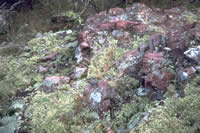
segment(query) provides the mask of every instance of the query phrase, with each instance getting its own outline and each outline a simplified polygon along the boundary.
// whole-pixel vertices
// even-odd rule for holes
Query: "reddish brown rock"
[[[100,52],[111,44],[111,39],[115,39],[117,43],[116,47],[126,51],[131,50],[125,54],[123,59],[116,61],[116,66],[120,73],[118,77],[119,78],[123,76],[123,74],[133,75],[138,78],[142,86],[143,87],[147,87],[153,90],[156,89],[163,92],[166,91],[169,84],[174,78],[173,74],[169,72],[168,68],[170,68],[170,71],[179,72],[184,70],[183,66],[187,66],[190,67],[191,63],[185,57],[190,55],[184,55],[184,52],[194,45],[195,46],[199,45],[200,37],[200,23],[198,22],[193,23],[189,22],[184,18],[182,13],[187,9],[184,7],[178,7],[164,10],[158,9],[153,10],[149,8],[144,4],[137,3],[128,8],[124,9],[118,8],[110,9],[109,13],[103,12],[96,15],[89,17],[86,22],[82,32],[80,35],[79,44],[78,50],[82,53],[77,56],[78,62],[82,63],[82,60],[86,59],[90,60],[95,54]],[[137,42],[137,37],[142,37],[147,34],[150,35],[149,40],[140,45],[137,50],[133,50],[133,43]],[[193,71],[187,69],[188,73],[193,73]],[[196,60],[196,64],[197,64],[199,60]],[[110,104],[107,101],[106,104]]]
[[[120,8],[113,8],[109,10],[109,14],[113,15],[114,16],[122,14],[124,11],[124,9]]]
[[[111,99],[111,98],[114,93],[114,89],[112,89],[106,81],[101,81],[99,82],[97,83],[99,84],[92,84],[85,89],[83,95],[83,101],[88,104],[89,104],[89,106],[97,110],[97,111],[104,112],[108,111],[110,109]]]
[[[110,31],[114,29],[115,29],[115,23],[111,21],[109,22],[98,25],[97,29],[95,30],[96,32],[105,30]]]
[[[138,24],[140,25],[136,25],[134,28],[135,32],[138,33],[144,33],[148,30],[148,26],[145,24]]]
[[[152,63],[158,63],[163,57],[163,53],[161,52],[157,53],[145,53],[143,59],[143,63],[151,63],[152,60]]]
[[[55,60],[56,58],[56,54],[57,56],[58,52],[55,52],[51,54],[50,55],[43,57],[38,60],[41,62],[45,62],[51,60]]]
[[[126,21],[121,20],[117,22],[116,23],[116,29],[120,30],[121,29],[127,30],[135,25],[138,25],[140,23],[137,21],[132,21],[124,20]]]
[[[164,71],[159,71],[161,72],[153,72],[148,74],[145,79],[145,88],[150,88],[165,92],[167,89],[172,80],[174,80],[174,76],[175,77],[172,73]]]
[[[152,72],[152,68],[154,68],[154,69],[159,66],[159,65],[164,58],[163,57],[163,53],[161,52],[157,53],[145,53],[143,57],[142,61],[141,65],[142,64],[140,73],[142,73],[142,75],[146,75],[151,72]]]

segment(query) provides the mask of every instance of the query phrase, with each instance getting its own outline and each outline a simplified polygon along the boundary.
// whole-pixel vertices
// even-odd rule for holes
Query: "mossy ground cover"
[[[21,52],[17,55],[12,52],[5,54],[1,53],[1,60],[0,73],[1,77],[0,82],[0,94],[1,104],[8,101],[11,98],[18,92],[22,91],[29,88],[29,92],[36,88],[33,86],[36,84],[41,84],[45,76],[54,74],[63,75],[67,75],[73,71],[73,63],[75,63],[74,54],[77,43],[76,40],[76,31],[68,35],[64,38],[59,38],[59,36],[53,33],[48,33],[49,37],[45,36],[31,40],[26,47],[21,47]],[[50,62],[53,63],[53,67],[50,68],[48,72],[44,73],[39,72],[39,66],[48,67],[49,61],[45,62],[40,62],[39,59],[48,55],[55,51],[59,53],[56,57],[54,61]],[[65,63],[69,63],[69,67],[64,67]]]
[[[44,132],[52,133],[56,132],[61,133],[66,133],[89,132],[95,132],[99,133],[106,132],[108,127],[111,127],[115,131],[121,128],[126,129],[130,118],[137,114],[140,110],[139,109],[139,103],[137,100],[133,100],[130,102],[122,105],[121,109],[115,112],[115,119],[111,119],[110,112],[104,114],[105,118],[101,119],[98,114],[99,113],[94,112],[87,107],[83,105],[81,101],[79,101],[78,96],[79,90],[73,89],[71,88],[67,90],[69,91],[57,92],[49,94],[46,94],[39,92],[33,97],[32,103],[29,107],[30,112],[32,113],[30,125],[33,133],[46,133]]]
[[[152,109],[152,115],[147,123],[140,125],[137,130],[133,130],[132,132],[136,132],[141,133],[139,132],[150,133],[150,132],[161,133],[167,132],[174,133],[182,133],[195,132],[199,132],[200,127],[198,126],[200,125],[199,121],[200,115],[199,117],[200,111],[200,98],[199,94],[200,90],[199,81],[200,81],[200,77],[198,74],[193,80],[188,83],[184,91],[185,91],[185,97],[181,98],[175,97],[170,97],[165,100],[165,104],[162,106]]]
[[[167,95],[164,105],[155,108],[156,102],[154,103],[150,102],[148,98],[140,97],[134,94],[139,86],[139,81],[135,77],[127,76],[117,77],[119,72],[115,65],[122,60],[122,56],[129,50],[118,47],[117,40],[111,39],[110,46],[100,47],[102,50],[92,57],[89,67],[88,76],[86,79],[82,79],[74,81],[79,87],[73,87],[69,85],[63,86],[55,92],[48,94],[38,91],[30,97],[31,101],[30,105],[28,109],[31,112],[30,123],[31,132],[36,133],[70,133],[87,132],[85,133],[95,132],[99,133],[106,132],[109,127],[115,132],[119,131],[120,128],[129,131],[128,127],[134,127],[134,129],[130,132],[156,132],[169,132],[173,133],[184,132],[199,132],[200,119],[199,112],[200,107],[199,90],[200,77],[198,76],[188,83],[187,87],[185,89],[185,97],[182,98],[171,95]],[[66,75],[70,74],[75,66],[74,55],[76,45],[76,33],[74,32],[66,35],[65,31],[61,31],[58,33],[50,33],[34,39],[28,42],[27,49],[22,51],[19,55],[8,54],[1,57],[0,76],[0,100],[4,102],[14,95],[18,90],[22,90],[27,88],[32,89],[40,88],[42,82],[45,76],[58,74],[61,75]],[[116,88],[116,94],[113,99],[114,99],[117,105],[112,108],[112,111],[105,112],[103,119],[95,112],[82,103],[80,94],[87,85],[87,78],[107,79],[112,88]],[[140,45],[145,43],[149,39],[149,35],[140,37],[132,42],[131,49],[135,49]],[[153,113],[146,123],[142,123],[135,129],[135,119],[139,121],[145,112]],[[49,63],[53,63],[55,67],[45,74],[38,73],[38,65],[47,67]],[[40,62],[38,60],[54,52],[59,52],[54,61]],[[186,14],[186,18],[192,21],[198,21],[194,16],[188,17],[189,14]],[[171,86],[171,90],[174,95],[176,92],[175,87]],[[152,31],[161,32],[160,29],[156,29],[152,26]],[[70,62],[73,62],[67,67],[61,67]],[[0,106],[0,112],[2,112],[2,108]],[[75,44],[72,46],[68,44]]]

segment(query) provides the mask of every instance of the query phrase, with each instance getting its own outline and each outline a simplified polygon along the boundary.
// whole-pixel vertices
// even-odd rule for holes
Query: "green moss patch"
[[[166,132],[177,133],[198,132],[200,128],[200,115],[199,117],[200,111],[200,91],[199,86],[200,76],[198,76],[188,83],[185,89],[185,97],[182,98],[174,97],[166,99],[165,104],[164,106],[161,106],[152,110],[152,115],[149,120],[149,121],[144,124],[140,125],[136,132],[139,132],[148,133],[152,132],[157,133],[162,133]]]

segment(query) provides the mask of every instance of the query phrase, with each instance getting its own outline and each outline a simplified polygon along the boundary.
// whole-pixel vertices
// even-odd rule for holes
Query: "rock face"
[[[198,46],[200,24],[194,20],[189,19],[189,11],[187,11],[185,7],[179,7],[165,10],[157,9],[153,10],[142,4],[135,4],[127,9],[116,8],[110,9],[108,13],[102,12],[94,16],[88,18],[82,31],[79,35],[79,45],[77,49],[77,64],[85,64],[87,60],[99,59],[100,53],[105,49],[111,47],[116,47],[112,52],[116,53],[115,49],[119,48],[123,54],[120,55],[121,59],[116,59],[114,54],[112,54],[113,58],[109,59],[110,61],[114,58],[116,67],[109,65],[103,65],[100,71],[103,73],[104,79],[106,74],[112,68],[116,70],[116,72],[121,72],[122,74],[118,76],[118,78],[125,74],[126,75],[134,75],[139,80],[141,87],[151,89],[155,93],[164,94],[172,81],[175,80],[175,75],[180,71],[185,70],[188,75],[192,75],[196,73],[196,70],[187,69],[191,67],[191,61],[194,61],[197,65],[199,62],[199,53]],[[145,35],[149,36],[138,44],[138,38]],[[88,73],[92,71],[93,66],[90,63]],[[97,68],[102,64],[98,63],[94,66]],[[111,40],[115,40],[114,46]],[[117,76],[112,78],[113,80],[117,79]],[[108,55],[103,58],[110,58]],[[105,71],[105,67],[109,67]]]

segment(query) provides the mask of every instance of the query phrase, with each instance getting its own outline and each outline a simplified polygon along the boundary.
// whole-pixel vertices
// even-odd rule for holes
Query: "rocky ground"
[[[41,133],[91,133],[95,132],[99,133],[103,132],[108,133],[146,133],[169,132],[173,133],[186,132],[200,132],[200,92],[200,78],[199,74],[200,70],[200,8],[188,9],[184,6],[180,6],[169,9],[150,8],[144,4],[137,3],[127,8],[113,8],[108,11],[103,11],[87,18],[86,22],[81,24],[78,28],[66,29],[54,32],[37,33],[33,39],[28,41],[26,45],[22,47],[12,43],[2,43],[0,46],[0,56],[1,60],[0,73],[0,81],[1,99],[2,103],[12,96],[12,102],[8,105],[0,106],[0,112],[2,117],[0,120],[0,133],[26,132]],[[59,16],[53,16],[52,19],[56,23],[58,17],[65,21],[80,20],[73,15],[64,18]]]

